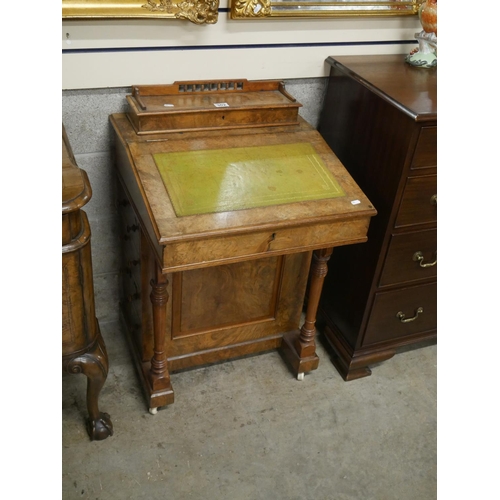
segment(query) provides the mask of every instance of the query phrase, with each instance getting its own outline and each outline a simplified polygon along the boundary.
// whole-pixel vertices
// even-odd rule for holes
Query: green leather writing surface
[[[340,186],[309,143],[296,143],[279,145],[192,151],[154,154],[153,157],[168,192],[177,216],[183,216],[227,211],[338,197],[346,195]]]

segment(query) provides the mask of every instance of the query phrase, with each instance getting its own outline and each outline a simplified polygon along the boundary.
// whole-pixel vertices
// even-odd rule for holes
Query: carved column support
[[[152,289],[150,296],[153,312],[153,333],[154,339],[153,354],[149,376],[150,385],[153,391],[170,387],[170,376],[168,371],[167,358],[165,350],[166,322],[166,306],[169,298],[167,290],[168,281],[165,275],[162,274],[160,269],[157,267],[156,274],[156,278],[150,281]]]
[[[306,312],[305,321],[300,331],[296,330],[285,334],[283,338],[282,348],[282,352],[285,358],[292,368],[298,379],[302,380],[305,372],[311,371],[317,368],[319,364],[319,359],[315,352],[316,346],[315,340],[316,332],[315,324],[318,307],[323,285],[328,269],[327,264],[334,248],[329,248],[314,251],[310,274],[310,281],[308,297],[308,303]]]
[[[317,311],[325,277],[326,277],[328,270],[327,264],[331,256],[333,248],[316,250],[313,254],[313,259],[310,276],[311,274],[310,286],[308,296],[308,303],[306,312],[305,321],[301,329],[300,334],[295,343],[295,347],[300,357],[305,357],[314,355],[316,346],[315,342],[316,330],[315,326]]]

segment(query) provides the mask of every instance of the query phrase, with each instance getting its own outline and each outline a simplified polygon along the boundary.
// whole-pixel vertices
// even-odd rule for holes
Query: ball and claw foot
[[[91,440],[103,440],[108,437],[113,435],[113,428],[111,420],[109,414],[102,412],[99,414],[99,418],[95,419],[88,419],[87,424],[87,430]]]
[[[305,376],[305,374],[303,371],[302,373],[298,373],[297,376],[297,380],[299,381],[303,381]]]
[[[158,408],[156,407],[152,408],[149,408],[149,413],[152,415],[156,415],[158,411]]]

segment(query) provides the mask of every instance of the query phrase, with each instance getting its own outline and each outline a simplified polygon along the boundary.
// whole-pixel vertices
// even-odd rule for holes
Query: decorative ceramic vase
[[[427,68],[432,68],[437,66],[437,0],[425,0],[421,5],[418,12],[419,17],[423,30],[419,33],[414,34],[418,42],[418,48],[412,50],[408,56],[406,56],[405,61],[412,66]]]
[[[437,0],[427,0],[419,7],[419,16],[423,29],[427,33],[433,33],[437,36]]]

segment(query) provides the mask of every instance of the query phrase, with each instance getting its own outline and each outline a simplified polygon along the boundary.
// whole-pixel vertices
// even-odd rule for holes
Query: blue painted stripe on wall
[[[261,49],[284,48],[313,47],[357,46],[390,45],[397,45],[414,44],[418,42],[414,39],[412,40],[382,41],[341,42],[294,43],[260,44],[224,45],[208,45],[186,46],[131,47],[103,48],[62,49],[63,54],[80,53],[104,53],[127,52],[172,51],[201,50],[215,50],[238,49],[253,49],[257,48]]]

